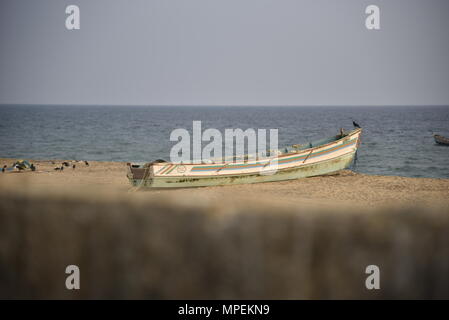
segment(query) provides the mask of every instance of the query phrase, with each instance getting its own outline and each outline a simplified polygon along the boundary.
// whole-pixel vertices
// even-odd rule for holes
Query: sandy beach
[[[180,299],[337,299],[448,298],[449,242],[449,180],[364,175],[346,170],[332,175],[274,183],[189,189],[136,191],[126,180],[126,163],[89,161],[89,167],[82,162],[75,163],[77,168],[67,167],[61,172],[53,170],[64,160],[52,161],[32,161],[37,167],[36,172],[0,173],[0,294],[0,298],[22,298],[89,299],[93,298]],[[79,266],[82,274],[82,289],[75,292],[64,289],[65,269],[70,263]],[[365,288],[365,268],[372,264],[380,266],[382,274],[382,290],[370,291]],[[0,164],[11,165],[15,159],[0,159]]]
[[[347,204],[365,206],[406,205],[411,206],[433,204],[449,206],[449,179],[417,178],[412,178],[393,176],[381,176],[361,174],[348,170],[344,170],[331,175],[279,182],[197,188],[138,191],[130,185],[126,176],[126,162],[107,162],[89,161],[89,167],[83,162],[77,162],[69,160],[51,160],[45,161],[29,160],[37,166],[36,172],[6,173],[0,176],[0,185],[9,189],[13,187],[33,189],[40,192],[70,192],[74,193],[87,191],[92,192],[110,192],[130,195],[137,193],[143,193],[145,197],[161,196],[176,199],[180,197],[194,197],[212,201],[230,197],[241,200],[250,199],[268,204],[273,203],[291,205],[306,203],[324,205]],[[68,161],[71,165],[62,171],[55,171],[54,167],[60,167],[63,161]],[[18,159],[7,159],[1,158],[0,164],[9,166]],[[72,164],[77,166],[72,170]]]

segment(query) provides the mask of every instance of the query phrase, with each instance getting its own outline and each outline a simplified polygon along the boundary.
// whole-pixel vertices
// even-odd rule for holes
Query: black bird
[[[34,170],[35,172],[36,168],[33,163],[32,165],[31,163],[30,168],[33,172]]]
[[[64,166],[61,166],[60,169],[62,172],[64,170]]]
[[[86,161],[84,161],[86,166],[89,166],[89,163]]]
[[[353,126],[357,128],[361,128],[359,124],[358,125],[355,121],[351,121],[353,122]]]
[[[69,166],[69,163],[68,162],[64,162],[61,164],[67,167]]]
[[[5,172],[7,167],[7,165],[4,165],[2,169],[2,172]]]
[[[72,166],[72,169],[75,169],[76,165],[74,163]]]
[[[59,167],[55,167],[54,170],[57,171],[61,170],[61,168]]]

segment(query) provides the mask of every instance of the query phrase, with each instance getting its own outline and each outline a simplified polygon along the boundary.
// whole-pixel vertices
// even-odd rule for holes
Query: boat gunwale
[[[356,143],[355,139],[349,139],[348,143],[343,144],[326,149],[313,153],[314,152],[309,152],[309,153],[304,160],[304,163],[307,159],[314,158],[319,153],[325,153],[337,151],[334,149],[343,147],[345,148],[352,145]],[[303,160],[300,158],[306,155],[302,153],[298,155],[297,153],[294,153],[289,155],[294,155],[293,157],[286,159],[287,158],[279,159],[282,157],[275,158],[271,158],[271,160],[275,159],[277,160],[279,164],[283,164],[294,161],[298,161]],[[246,165],[242,167],[253,166],[259,166],[263,164],[261,163],[245,163],[247,164]],[[235,167],[233,168],[238,168],[242,163],[230,163]],[[262,160],[258,160],[261,161],[270,162],[270,159],[264,159]],[[288,161],[286,162],[279,163],[282,161]],[[308,158],[307,157],[309,156],[312,155],[312,157]],[[192,168],[192,170],[194,169],[196,168]],[[198,170],[201,171],[199,168]]]

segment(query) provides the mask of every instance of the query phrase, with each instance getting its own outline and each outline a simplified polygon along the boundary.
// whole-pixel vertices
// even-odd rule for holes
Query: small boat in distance
[[[290,180],[333,173],[349,167],[353,161],[360,142],[361,128],[347,132],[341,131],[339,135],[302,145],[294,145],[284,150],[277,150],[275,157],[249,160],[248,158],[241,160],[229,162],[221,160],[217,163],[172,163],[159,160],[144,164],[134,164],[128,163],[128,171],[127,176],[131,184],[136,187],[159,188],[178,188],[241,184],[267,182]],[[273,163],[276,163],[273,171]]]
[[[449,138],[447,138],[443,136],[435,134],[434,133],[434,138],[436,143],[442,145],[449,145]]]

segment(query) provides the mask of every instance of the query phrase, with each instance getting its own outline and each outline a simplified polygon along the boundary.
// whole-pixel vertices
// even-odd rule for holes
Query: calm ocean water
[[[340,127],[352,129],[352,118],[364,128],[361,146],[358,155],[356,171],[370,174],[449,178],[449,147],[436,145],[431,134],[436,133],[449,137],[449,107],[264,107],[149,107],[127,106],[0,106],[0,157],[39,159],[71,159],[115,161],[147,161],[159,158],[169,159],[169,152],[174,143],[169,141],[170,132],[176,128],[186,128],[191,132],[192,120],[201,120],[203,129],[214,128],[221,130],[228,128],[255,128],[279,128],[279,146],[288,145],[335,135]]]

